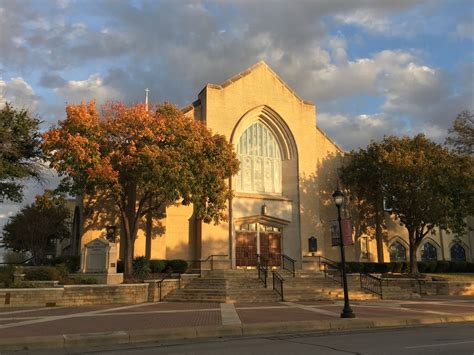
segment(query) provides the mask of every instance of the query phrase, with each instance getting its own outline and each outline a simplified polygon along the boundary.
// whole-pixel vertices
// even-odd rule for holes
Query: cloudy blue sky
[[[269,1],[265,0],[241,1],[106,1],[68,0],[46,1],[0,0],[0,102],[9,101],[38,113],[47,126],[64,117],[64,102],[77,102],[94,98],[101,102],[108,99],[119,99],[130,103],[144,100],[144,88],[150,88],[152,101],[170,100],[180,106],[190,103],[206,83],[219,83],[263,58],[302,98],[317,103],[318,125],[345,149],[361,147],[385,134],[414,134],[420,131],[441,142],[457,113],[464,109],[473,109],[474,43],[474,1],[399,1],[395,0]]]
[[[255,1],[103,1],[71,0],[43,1],[0,0],[0,101],[6,100],[29,107],[43,118],[46,126],[64,117],[64,102],[76,102],[93,98],[101,102],[107,99],[119,99],[130,103],[143,100],[145,87],[150,88],[152,101],[170,100],[180,106],[190,102],[207,82],[218,83],[262,59],[267,63],[304,98],[317,104],[319,126],[346,149],[359,147],[386,134],[412,134],[421,131],[435,139],[442,140],[453,119],[462,109],[473,109],[474,1],[381,1],[301,1]]]

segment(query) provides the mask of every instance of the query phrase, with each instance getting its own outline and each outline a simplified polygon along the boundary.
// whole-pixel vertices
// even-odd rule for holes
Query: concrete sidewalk
[[[341,301],[307,302],[287,302],[236,304],[198,303],[149,303],[119,306],[115,305],[83,307],[68,307],[13,309],[0,309],[0,350],[13,350],[51,348],[72,348],[82,346],[106,345],[147,342],[156,342],[183,339],[221,337],[232,337],[269,334],[282,334],[298,332],[328,331],[342,329],[364,329],[382,327],[399,327],[452,322],[474,321],[474,297],[432,297],[419,300],[401,301],[360,301],[351,303],[357,319],[340,319],[340,313],[343,305]]]

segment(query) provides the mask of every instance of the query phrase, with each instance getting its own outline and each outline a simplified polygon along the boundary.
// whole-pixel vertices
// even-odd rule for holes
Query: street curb
[[[441,316],[418,318],[395,318],[372,320],[352,319],[319,320],[313,321],[292,321],[281,323],[259,323],[236,325],[206,326],[159,329],[151,329],[95,333],[73,334],[50,336],[20,337],[16,338],[0,339],[0,351],[10,351],[63,348],[67,349],[79,347],[90,347],[106,345],[133,344],[140,343],[205,338],[240,337],[247,336],[287,334],[303,332],[346,330],[356,330],[401,327],[413,327],[423,325],[464,322],[474,321],[474,314],[465,316]]]

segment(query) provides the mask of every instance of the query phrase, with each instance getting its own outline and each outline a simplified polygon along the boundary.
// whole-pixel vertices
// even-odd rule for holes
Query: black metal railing
[[[373,275],[365,273],[360,273],[360,287],[368,291],[376,294],[383,298],[383,294],[382,279]]]
[[[339,263],[333,260],[326,258],[322,256],[318,256],[319,260],[318,258],[319,269],[323,271],[324,275],[325,278],[329,279],[341,284],[341,286],[343,282],[342,280],[342,276],[341,267]]]
[[[208,265],[210,270],[214,270],[215,263],[217,262],[226,261],[230,262],[230,260],[215,260],[215,258],[220,257],[228,257],[228,255],[226,254],[211,254],[213,255],[209,255],[206,259],[194,260],[190,260],[186,262],[188,262],[188,266],[185,272],[186,273],[195,272],[199,273],[203,270],[204,270],[203,266]]]
[[[259,254],[257,254],[257,264],[256,266],[258,277],[264,284],[265,288],[267,288],[268,268],[267,260]]]
[[[282,277],[278,272],[273,271],[272,273],[273,275],[273,290],[274,290],[280,295],[281,299],[281,301],[284,301],[284,281],[285,281]]]
[[[292,276],[295,277],[295,266],[296,260],[284,254],[282,256],[282,268],[285,270],[287,270],[292,273]]]
[[[162,299],[162,289],[164,281],[168,279],[172,279],[176,277],[178,278],[178,289],[182,288],[181,287],[181,275],[180,273],[176,273],[176,274],[171,273],[166,275],[165,276],[156,282],[157,286],[159,289],[159,300],[161,303]]]

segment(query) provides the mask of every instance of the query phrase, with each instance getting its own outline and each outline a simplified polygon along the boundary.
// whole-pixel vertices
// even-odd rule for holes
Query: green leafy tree
[[[459,234],[464,234],[466,225],[465,221],[466,217],[474,213],[473,193],[474,189],[474,176],[473,161],[471,157],[459,155],[451,152],[441,145],[433,142],[421,134],[412,138],[408,137],[385,137],[382,141],[370,144],[365,152],[373,156],[364,168],[365,176],[359,173],[357,176],[362,180],[356,184],[360,185],[367,181],[368,188],[378,192],[392,206],[391,215],[407,229],[410,248],[410,273],[419,274],[416,259],[416,251],[423,239],[436,227]],[[357,170],[358,164],[346,166],[346,171]],[[380,182],[375,185],[376,180]]]
[[[449,131],[449,135],[446,140],[446,144],[454,148],[455,151],[459,153],[474,156],[474,114],[469,111],[465,110],[460,113],[456,118],[453,123],[452,127]]]
[[[124,246],[124,274],[132,275],[132,262],[139,223],[151,211],[161,214],[165,207],[174,204],[193,205],[196,217],[208,223],[213,221],[217,223],[226,218],[224,210],[231,195],[227,182],[230,177],[237,173],[239,164],[232,146],[223,135],[213,134],[204,124],[186,116],[172,104],[159,105],[148,111],[143,104],[129,106],[116,102],[105,105],[101,114],[96,110],[95,104],[67,105],[67,118],[45,134],[43,148],[52,166],[65,177],[67,183],[62,185],[70,191],[84,193],[92,197],[103,195],[109,196],[120,218],[122,242]]]
[[[31,178],[39,179],[39,165],[40,151],[39,147],[40,137],[38,130],[41,121],[34,117],[25,109],[15,109],[11,104],[6,103],[0,111],[0,196],[15,202],[22,202],[23,193],[22,195],[23,188],[22,179]]]
[[[55,241],[70,237],[70,212],[65,205],[65,199],[61,196],[54,195],[51,191],[46,190],[44,194],[36,197],[35,202],[22,208],[17,214],[11,217],[3,229],[2,245],[7,248],[17,252],[30,252],[33,258],[33,262],[37,265],[45,258],[47,253],[53,250]]]
[[[385,223],[383,203],[382,178],[382,173],[378,161],[378,153],[374,146],[369,146],[366,150],[362,149],[350,153],[346,160],[347,164],[341,168],[340,173],[341,182],[347,187],[355,202],[355,207],[357,218],[357,223],[361,232],[369,235],[375,232],[375,236],[377,248],[377,258],[378,262],[384,262],[383,241]]]

